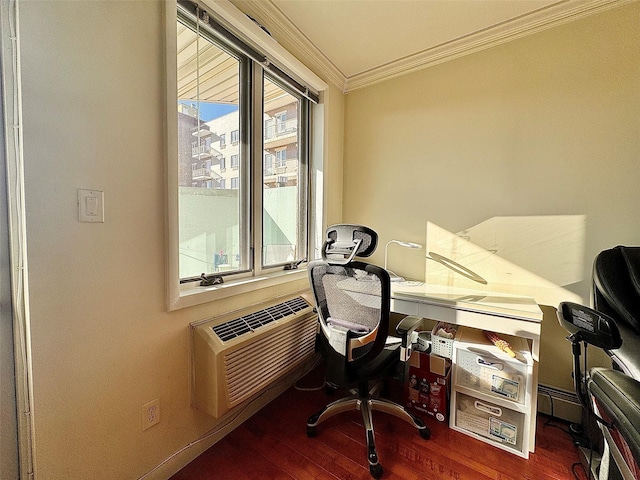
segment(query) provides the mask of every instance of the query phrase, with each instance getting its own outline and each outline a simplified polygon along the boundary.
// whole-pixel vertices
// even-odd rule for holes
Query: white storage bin
[[[460,329],[455,325],[442,322],[437,322],[431,333],[431,353],[447,358],[451,359],[453,354],[453,346]],[[452,339],[438,334],[443,332],[441,331],[445,331],[452,334]]]
[[[501,334],[500,337],[507,341],[516,355],[515,359],[490,342],[481,330],[471,329],[462,329],[461,333],[457,338],[453,361],[454,365],[453,378],[454,385],[463,387],[504,400],[524,405],[530,403],[533,361],[526,339]]]
[[[529,422],[526,414],[521,412],[456,391],[454,391],[452,398],[452,413],[450,425],[453,429],[475,437],[497,447],[515,454],[524,458],[528,458],[528,430]]]

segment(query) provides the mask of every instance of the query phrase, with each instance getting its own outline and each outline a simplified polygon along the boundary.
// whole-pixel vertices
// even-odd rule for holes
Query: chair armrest
[[[402,338],[401,345],[400,360],[403,362],[407,362],[412,352],[412,334],[415,330],[422,322],[422,318],[413,316],[407,316],[400,321],[396,327],[396,333]]]
[[[410,333],[417,328],[418,325],[422,322],[422,318],[414,316],[407,316],[400,321],[396,327],[396,333],[401,336],[403,336]]]

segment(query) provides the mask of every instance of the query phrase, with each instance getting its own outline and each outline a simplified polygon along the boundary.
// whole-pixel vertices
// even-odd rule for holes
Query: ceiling
[[[475,0],[468,1],[452,0],[407,1],[403,0],[351,0],[335,1],[307,0],[271,0],[300,30],[311,42],[319,48],[346,77],[351,77],[447,43],[473,34],[541,9],[558,2],[554,0]]]
[[[297,51],[303,51],[315,70],[321,69],[332,82],[342,87],[345,92],[401,74],[480,50],[622,4],[629,0],[231,0],[235,5],[267,28],[275,39],[286,47],[295,44]]]

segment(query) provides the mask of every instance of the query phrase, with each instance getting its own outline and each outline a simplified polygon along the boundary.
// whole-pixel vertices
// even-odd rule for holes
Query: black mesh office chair
[[[409,413],[400,405],[379,397],[383,378],[393,375],[400,361],[407,361],[411,351],[411,334],[421,320],[409,316],[401,321],[396,330],[400,337],[388,337],[390,302],[390,279],[387,271],[377,266],[354,260],[355,256],[368,257],[373,253],[377,244],[377,234],[367,227],[355,225],[335,225],[327,228],[327,238],[323,246],[322,259],[311,262],[308,267],[310,282],[315,298],[319,319],[317,346],[325,358],[327,384],[334,387],[351,389],[351,396],[332,402],[310,417],[307,423],[307,436],[315,437],[318,424],[339,413],[351,410],[361,410],[366,433],[367,454],[371,476],[379,479],[383,472],[376,452],[371,410],[384,412],[395,416],[415,426],[423,438],[428,439],[431,433],[421,419]]]
[[[600,464],[595,477],[599,480],[613,479],[640,480],[640,383],[638,375],[640,371],[640,281],[640,247],[618,247],[600,252],[594,263],[593,280],[593,295],[594,309],[565,301],[558,306],[558,318],[560,323],[569,333],[574,359],[574,377],[576,392],[583,406],[598,423],[604,440]],[[580,367],[581,346],[591,345],[604,350],[612,357],[612,368],[597,367],[583,373]],[[593,465],[584,465],[591,473]],[[589,461],[594,457],[590,452]]]

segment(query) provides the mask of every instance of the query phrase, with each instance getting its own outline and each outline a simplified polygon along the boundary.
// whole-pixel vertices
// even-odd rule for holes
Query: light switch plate
[[[80,222],[99,223],[104,223],[104,192],[98,190],[78,189],[78,219]]]

